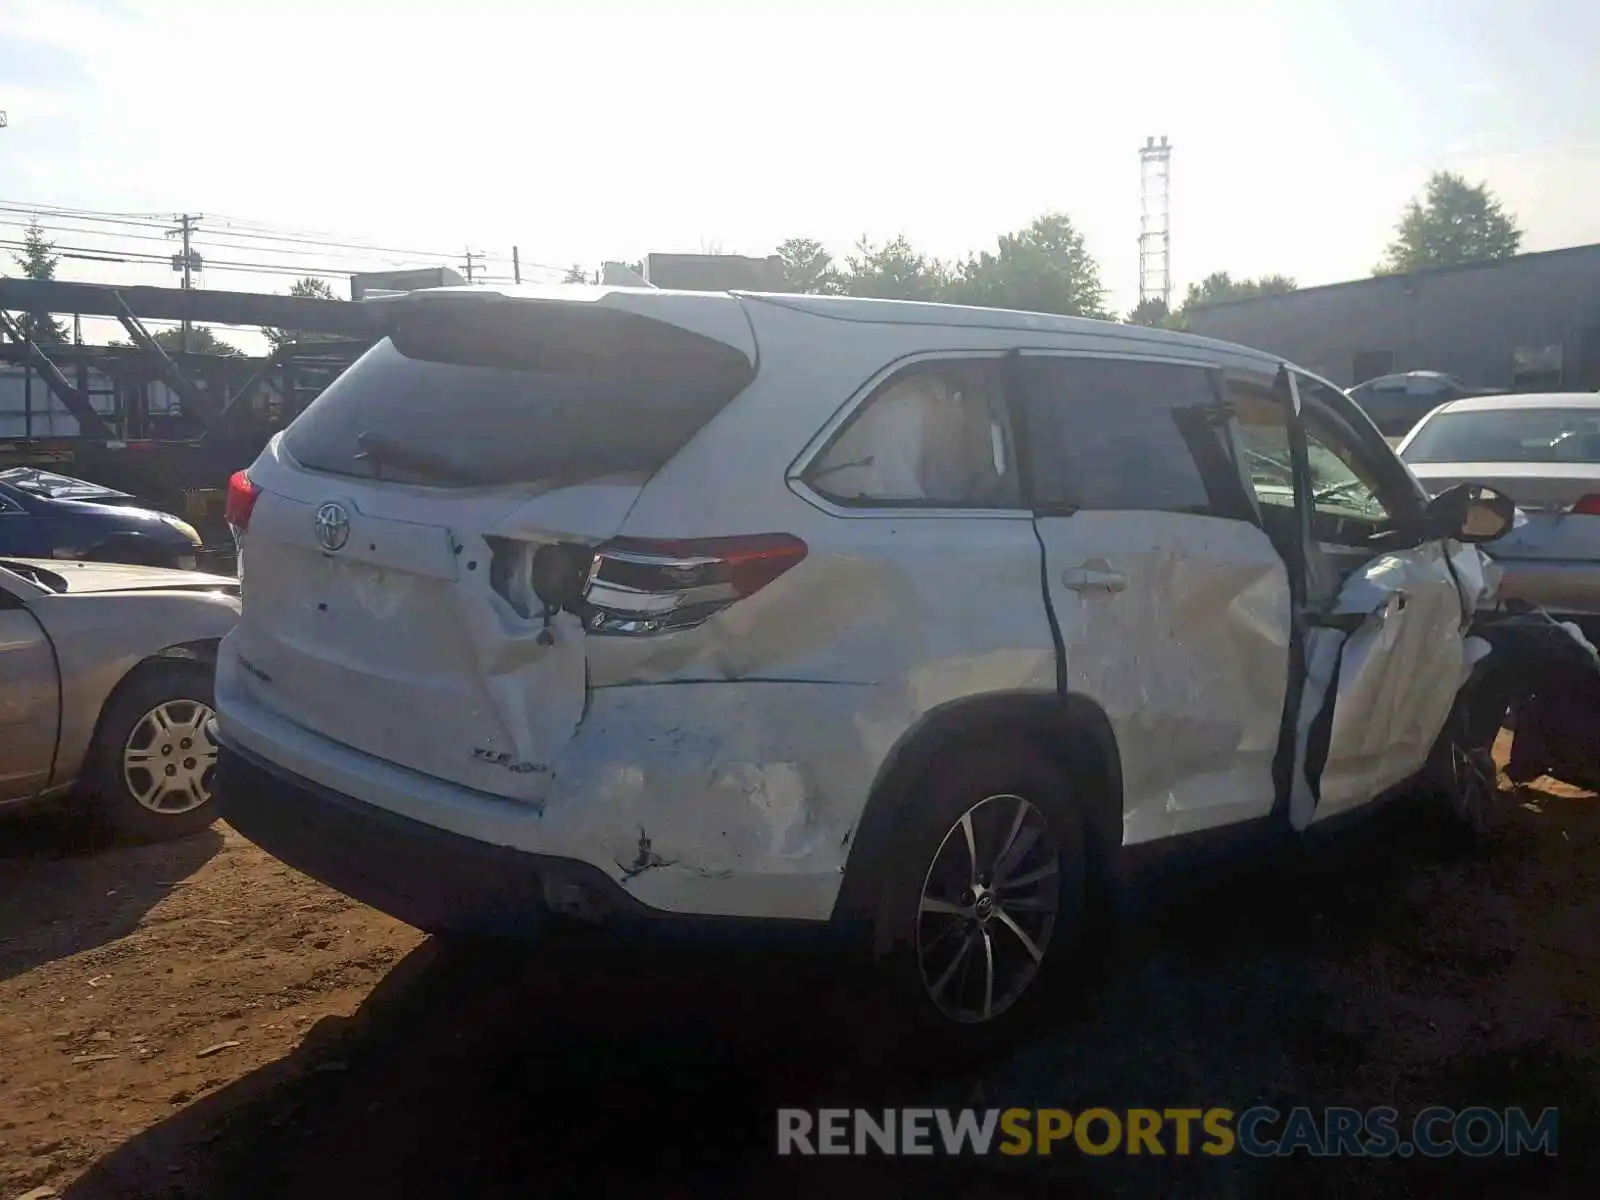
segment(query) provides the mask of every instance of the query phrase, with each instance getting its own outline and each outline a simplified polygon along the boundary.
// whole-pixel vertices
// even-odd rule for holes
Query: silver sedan
[[[215,819],[210,784],[217,753],[205,729],[213,710],[212,685],[217,642],[235,625],[239,611],[238,582],[231,578],[160,568],[5,558],[0,561],[0,808],[82,794],[109,827],[133,840],[156,840],[196,831]]]
[[[1525,519],[1486,549],[1505,572],[1500,597],[1530,601],[1563,618],[1574,618],[1592,640],[1600,629],[1600,393],[1491,396],[1461,399],[1441,406],[1424,418],[1399,445],[1400,456],[1431,494],[1464,480],[1486,483],[1511,496]]]

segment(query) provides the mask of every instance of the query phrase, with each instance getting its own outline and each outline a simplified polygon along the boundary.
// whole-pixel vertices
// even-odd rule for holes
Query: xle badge
[[[477,760],[501,767],[518,774],[535,773],[544,773],[548,771],[548,766],[542,763],[515,761],[506,752],[497,752],[480,748],[474,750],[473,755]]]

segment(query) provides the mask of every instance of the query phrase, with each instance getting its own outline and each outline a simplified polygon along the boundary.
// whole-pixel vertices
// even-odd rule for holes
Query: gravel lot
[[[829,1185],[942,1194],[1264,1195],[1433,1194],[1577,1195],[1600,1164],[1600,901],[1600,804],[1545,780],[1512,793],[1487,844],[1473,845],[1448,826],[1400,806],[1331,846],[1199,888],[1117,941],[1060,1024],[1012,1057],[964,1078],[922,1079],[871,1062],[875,1006],[830,960],[799,950],[654,948],[625,954],[570,946],[470,962],[286,869],[223,826],[181,844],[144,848],[81,845],[62,824],[41,817],[0,828],[0,1200],[42,1188],[77,1197],[441,1195],[452,1197],[592,1193],[812,1195]],[[1409,1114],[1431,1103],[1562,1108],[1558,1157],[1442,1164],[1063,1157],[938,1165],[774,1159],[772,1109],[778,1105],[1011,1104],[1079,1108],[1095,1102],[1126,1105],[1393,1104]]]

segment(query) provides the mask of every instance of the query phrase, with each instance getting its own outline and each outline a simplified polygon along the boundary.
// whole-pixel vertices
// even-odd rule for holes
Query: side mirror
[[[1464,543],[1490,543],[1513,529],[1516,509],[1512,499],[1496,489],[1483,484],[1463,483],[1447,489],[1433,498],[1427,509],[1428,522],[1436,536],[1453,538]]]

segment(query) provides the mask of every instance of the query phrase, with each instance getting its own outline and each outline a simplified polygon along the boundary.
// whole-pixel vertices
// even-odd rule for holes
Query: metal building
[[[786,290],[782,260],[776,255],[760,258],[726,254],[672,254],[652,253],[645,256],[643,263],[643,277],[649,285],[660,288],[695,291],[743,290],[777,292]]]
[[[1347,388],[1393,371],[1432,370],[1454,375],[1471,385],[1524,391],[1600,389],[1600,243],[1524,255],[1507,259],[1354,281],[1199,307],[1189,312],[1192,331],[1279,354]]]

